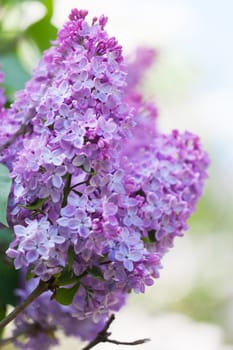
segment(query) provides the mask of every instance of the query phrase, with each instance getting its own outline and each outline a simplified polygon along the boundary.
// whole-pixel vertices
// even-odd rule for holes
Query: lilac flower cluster
[[[0,130],[0,146],[22,127],[22,132],[10,147],[0,155],[0,160],[8,165],[14,183],[9,202],[8,220],[15,233],[15,238],[7,251],[8,256],[13,258],[16,269],[26,269],[45,282],[54,277],[59,287],[65,272],[69,274],[69,282],[75,280],[78,286],[71,306],[66,308],[49,301],[46,294],[38,299],[17,321],[19,327],[24,327],[28,317],[41,325],[49,323],[47,329],[59,326],[63,310],[68,324],[75,318],[81,327],[77,334],[81,336],[82,324],[94,329],[91,322],[96,322],[96,332],[112,310],[117,310],[122,306],[129,291],[144,292],[146,286],[153,285],[153,278],[158,278],[162,255],[172,246],[175,237],[182,235],[187,226],[186,222],[201,194],[208,164],[208,157],[201,148],[198,137],[187,132],[181,133],[174,131],[168,135],[161,134],[156,127],[157,108],[151,103],[146,103],[137,88],[143,72],[151,64],[154,51],[140,51],[139,60],[131,63],[124,62],[121,49],[115,38],[110,38],[104,28],[107,21],[105,17],[94,18],[90,25],[86,20],[87,11],[73,10],[68,21],[58,35],[58,39],[50,49],[45,52],[31,79],[23,90],[18,93],[15,102],[4,116],[4,123]],[[49,314],[38,313],[37,308],[46,310]],[[36,347],[30,343],[27,349]]]

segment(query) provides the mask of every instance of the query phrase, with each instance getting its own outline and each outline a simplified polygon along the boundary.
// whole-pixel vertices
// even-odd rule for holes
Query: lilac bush
[[[140,91],[140,84],[144,71],[151,65],[156,55],[153,50],[140,49],[133,60],[123,58],[122,49],[115,38],[109,37],[105,29],[106,17],[94,18],[90,24],[86,19],[87,11],[73,10],[53,45],[46,51],[25,88],[17,93],[15,101],[8,110],[3,108],[4,98],[0,90],[1,117],[3,121],[0,128],[0,147],[10,140],[16,132],[18,137],[0,152],[0,161],[9,168],[13,183],[8,206],[8,224],[14,231],[14,238],[7,251],[8,257],[13,259],[15,268],[26,272],[32,280],[26,283],[18,293],[24,299],[39,280],[46,282],[52,281],[53,288],[40,296],[15,319],[15,334],[24,333],[29,337],[26,342],[15,344],[24,349],[39,349],[43,340],[43,348],[47,349],[56,342],[55,331],[60,328],[68,335],[78,336],[85,340],[92,340],[99,332],[111,313],[120,309],[124,304],[129,292],[142,292],[158,278],[162,257],[172,246],[175,237],[182,236],[187,227],[187,220],[194,210],[203,188],[203,183],[207,175],[208,157],[201,147],[198,137],[188,132],[173,131],[169,134],[160,133],[157,126],[157,109],[154,103],[145,101]]]

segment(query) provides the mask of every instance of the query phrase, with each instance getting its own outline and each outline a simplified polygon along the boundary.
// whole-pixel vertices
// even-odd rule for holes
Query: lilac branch
[[[51,332],[55,332],[57,328],[53,327],[43,329],[40,324],[36,323],[32,323],[34,324],[29,324],[26,326],[28,327],[23,330],[16,332],[14,335],[7,338],[3,339],[0,340],[0,349],[4,346],[14,342],[21,336],[26,336],[35,335],[41,332],[49,333]]]
[[[140,345],[150,341],[150,339],[148,338],[143,338],[145,339],[141,339],[134,341],[130,342],[116,341],[118,340],[108,339],[106,340],[107,342],[112,343],[118,345],[125,345],[129,346]]]
[[[147,338],[145,339],[140,339],[135,341],[129,342],[118,341],[116,340],[110,339],[108,338],[112,335],[111,334],[108,330],[110,326],[115,319],[115,315],[111,315],[105,326],[102,331],[100,331],[94,340],[90,342],[87,346],[86,346],[81,350],[89,350],[91,349],[100,343],[109,342],[107,343],[112,343],[118,345],[126,345],[128,346],[141,345],[151,340]]]
[[[20,335],[15,335],[17,336],[13,336],[5,339],[1,339],[0,342],[0,348],[2,348],[4,346],[14,342],[18,337]]]

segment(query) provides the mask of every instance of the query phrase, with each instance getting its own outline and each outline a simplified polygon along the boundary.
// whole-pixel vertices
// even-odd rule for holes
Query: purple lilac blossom
[[[5,151],[0,154],[0,160],[9,167],[13,183],[12,191],[9,199],[8,220],[15,233],[15,238],[6,253],[14,260],[15,268],[28,270],[42,280],[47,281],[60,274],[69,267],[74,277],[80,278],[80,286],[66,315],[68,324],[74,318],[84,326],[104,321],[112,311],[120,310],[129,291],[144,292],[146,286],[153,285],[153,279],[159,277],[162,257],[173,244],[174,237],[182,235],[187,228],[187,220],[195,208],[195,204],[201,195],[209,161],[206,153],[202,150],[198,137],[188,132],[181,133],[175,130],[166,135],[159,132],[156,124],[157,108],[152,102],[145,101],[140,91],[140,84],[144,70],[150,66],[155,55],[153,51],[147,51],[148,57],[143,60],[143,49],[134,62],[124,61],[121,48],[115,38],[110,38],[104,29],[107,19],[103,16],[89,24],[86,20],[87,11],[72,10],[68,23],[59,31],[57,41],[44,54],[32,77],[23,90],[17,93],[16,100],[10,108],[4,112],[4,123],[0,129],[0,146],[24,124],[25,132]],[[47,302],[45,318],[63,309],[54,300],[51,304],[46,293],[37,303]],[[38,315],[25,311],[16,322],[21,328],[28,317],[38,323]],[[69,252],[74,252],[74,259],[70,268]],[[52,327],[58,328],[54,318]],[[25,349],[37,348],[29,344]]]
[[[145,47],[139,47],[133,54],[126,58],[127,68],[127,87],[128,91],[131,91],[140,84],[145,75],[145,72],[155,63],[155,59],[157,55],[157,53],[154,49]]]

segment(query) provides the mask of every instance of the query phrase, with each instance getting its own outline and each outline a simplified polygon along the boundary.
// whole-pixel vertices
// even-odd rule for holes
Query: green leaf
[[[71,284],[77,283],[78,280],[79,282],[79,277],[74,275],[72,270],[68,268],[66,268],[60,273],[56,276],[56,284],[59,286],[63,286]]]
[[[32,268],[29,268],[27,272],[25,277],[26,281],[30,281],[31,279],[36,277],[35,273],[32,272],[34,268],[35,267],[30,267]]]
[[[9,169],[8,171],[7,167],[2,164],[0,164],[0,223],[5,224],[3,225],[8,226],[7,219],[7,213],[8,197],[10,192],[12,181],[9,174]]]
[[[13,240],[14,236],[13,230],[10,229],[6,227],[0,229],[0,244],[2,244],[8,246],[11,241]]]
[[[53,14],[54,5],[53,2],[55,1],[51,0],[35,0],[41,3],[45,6],[47,11],[47,15],[51,18]],[[23,3],[21,2],[26,2],[29,0],[0,0],[0,5],[15,5]]]
[[[149,232],[148,230],[148,235],[147,237],[143,237],[142,240],[144,243],[148,244],[155,243],[156,241],[156,231],[154,230],[150,230]]]
[[[28,27],[26,31],[27,36],[35,42],[41,52],[42,52],[51,46],[50,45],[51,40],[55,40],[57,34],[57,30],[55,26],[50,23],[50,17],[46,16],[42,18],[42,19]]]
[[[95,277],[95,278],[103,280],[104,279],[102,271],[99,267],[95,266],[92,267],[88,269],[88,273]]]
[[[14,236],[11,229],[5,227],[0,229],[0,274],[1,278],[0,291],[0,314],[7,304],[15,305],[17,300],[15,293],[15,289],[19,287],[19,272],[14,269],[13,262],[11,265],[11,260],[5,255],[5,251],[12,240]]]
[[[21,0],[1,0],[0,3],[0,4],[5,6],[6,5],[12,4],[11,5],[16,3],[20,1]]]
[[[72,270],[73,264],[75,259],[75,255],[76,255],[74,251],[74,248],[71,246],[70,245],[68,252],[68,269],[71,270]]]
[[[149,237],[143,237],[141,238],[144,243],[149,244],[152,242],[150,241]]]
[[[6,255],[1,253],[0,258],[0,274],[1,278],[0,291],[0,307],[4,307],[4,306],[9,304],[11,305],[15,305],[17,300],[17,298],[15,294],[15,290],[19,287],[20,278],[19,277],[19,272],[15,270],[14,266],[9,264],[10,263],[5,260],[6,259]],[[0,247],[5,250],[4,247]]]
[[[0,305],[0,321],[4,319],[6,316],[6,305]],[[1,340],[4,331],[4,328],[0,330],[0,338]]]
[[[44,198],[38,198],[32,203],[28,205],[22,205],[20,206],[28,210],[36,210],[41,209],[44,204],[48,198],[48,197]]]
[[[157,242],[156,241],[156,236],[155,238],[156,231],[155,230],[151,230],[148,232],[148,236],[149,238],[151,243]]]
[[[51,19],[53,14],[54,7],[53,0],[39,0],[39,2],[41,2],[46,8],[47,12],[46,17],[47,15],[47,18]]]
[[[1,306],[0,307],[0,321],[5,318],[6,312],[6,307],[4,306],[5,307]]]
[[[25,70],[15,52],[10,52],[0,56],[0,63],[1,67],[4,72],[4,85],[7,94],[14,94],[15,91],[23,88],[25,83],[30,77],[29,73]]]
[[[68,288],[60,288],[56,290],[55,294],[55,298],[60,304],[65,305],[70,305],[72,302],[74,297],[80,286],[80,281],[73,286],[74,287]]]

